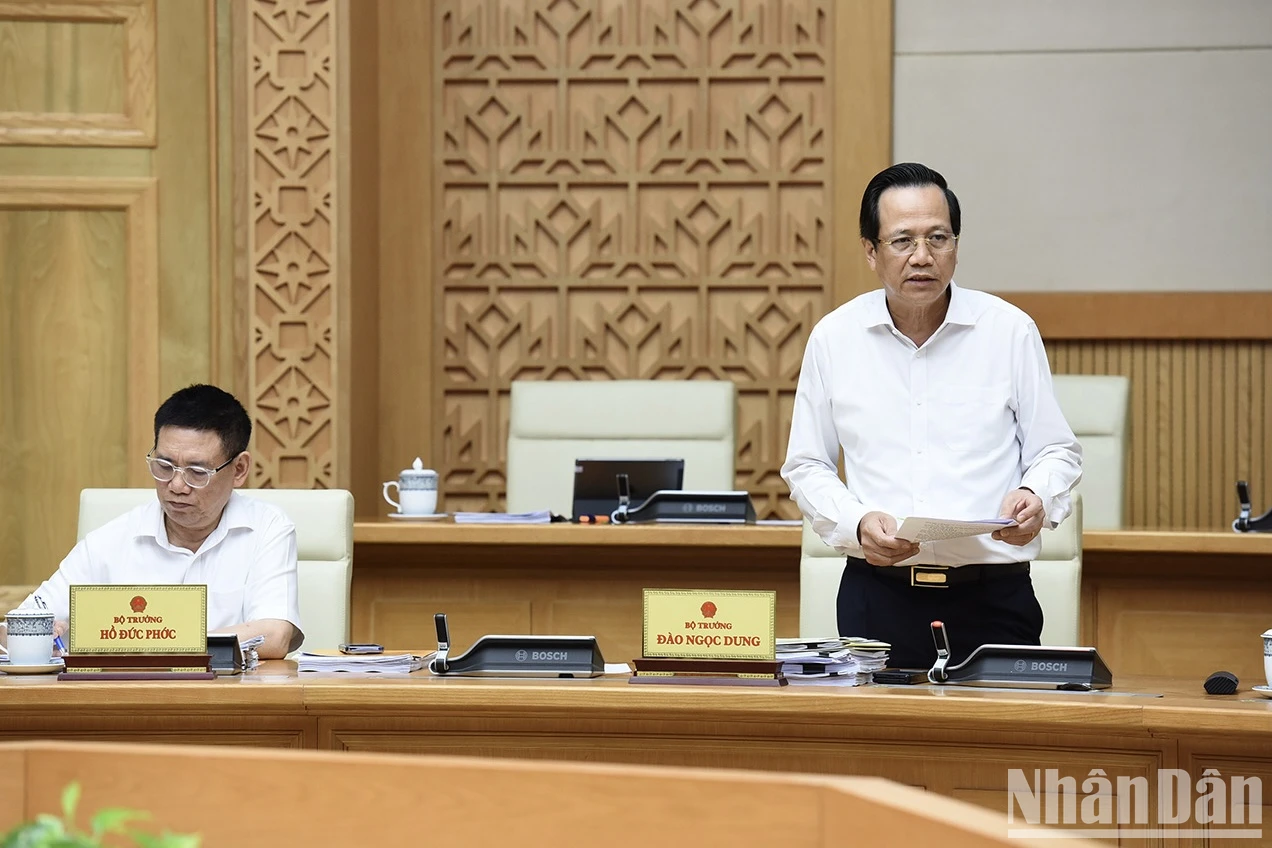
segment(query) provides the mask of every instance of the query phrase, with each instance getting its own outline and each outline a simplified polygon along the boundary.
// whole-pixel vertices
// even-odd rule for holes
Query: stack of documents
[[[891,645],[889,643],[861,638],[848,638],[849,650],[859,665],[859,683],[866,683],[872,682],[874,672],[884,669],[888,664]]]
[[[851,652],[846,641],[837,637],[823,639],[777,639],[776,658],[780,662],[783,675],[792,683],[815,681],[850,686],[858,685],[859,664]]]
[[[405,674],[422,669],[432,657],[433,653],[424,656],[407,653],[392,653],[347,655],[336,652],[316,651],[297,654],[297,672],[362,672],[396,674]]]
[[[265,640],[263,635],[256,635],[240,642],[240,646],[243,657],[243,671],[250,671],[256,669],[259,664],[259,657],[257,649]]]
[[[832,685],[854,686],[871,682],[874,672],[887,666],[890,644],[857,637],[829,637],[820,639],[777,639],[776,658],[781,662],[783,675],[792,683],[818,683]]]
[[[551,512],[547,510],[518,513],[492,513],[470,512],[455,512],[454,517],[455,523],[492,524],[539,524],[551,522]]]

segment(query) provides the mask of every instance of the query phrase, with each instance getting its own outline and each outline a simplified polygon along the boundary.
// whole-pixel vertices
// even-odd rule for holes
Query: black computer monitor
[[[635,508],[657,490],[683,490],[684,460],[671,458],[658,459],[634,458],[587,458],[575,460],[572,514],[576,521],[582,516],[610,516],[618,506],[617,474],[627,473],[630,493],[630,507]]]

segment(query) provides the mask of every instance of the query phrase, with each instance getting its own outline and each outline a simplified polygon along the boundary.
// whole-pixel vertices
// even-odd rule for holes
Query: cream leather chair
[[[623,381],[514,381],[512,385],[507,460],[507,510],[517,512],[547,509],[561,515],[571,515],[575,459],[583,458],[683,458],[685,462],[685,489],[728,490],[735,489],[734,457],[735,388],[733,382],[627,380]]]
[[[1120,529],[1123,525],[1125,484],[1127,456],[1130,379],[1119,375],[1063,375],[1054,375],[1055,394],[1060,407],[1083,449],[1083,478],[1076,489],[1085,499],[1085,529]]]
[[[1073,513],[1055,530],[1043,530],[1042,551],[1031,567],[1031,578],[1044,615],[1044,623],[1041,640],[1043,645],[1070,646],[1079,645],[1080,631],[1081,532],[1083,513],[1082,496],[1075,494]],[[800,573],[800,637],[815,638],[838,634],[837,618],[837,596],[845,562],[844,557],[822,542],[805,519],[802,536]]]
[[[307,650],[330,649],[349,641],[354,502],[351,493],[345,490],[243,489],[243,494],[281,507],[296,526],[298,551],[298,587],[300,612],[305,634],[303,646]],[[81,539],[91,530],[156,496],[153,488],[138,489],[85,489],[81,491],[77,539]]]

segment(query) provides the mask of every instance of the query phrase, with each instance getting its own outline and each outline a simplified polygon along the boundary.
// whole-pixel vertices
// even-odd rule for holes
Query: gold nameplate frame
[[[643,656],[648,657],[668,657],[714,659],[775,660],[775,613],[776,593],[771,591],[652,589],[645,589],[643,607]]]
[[[185,585],[71,585],[70,590],[69,650],[70,654],[207,654],[207,587],[203,584]]]

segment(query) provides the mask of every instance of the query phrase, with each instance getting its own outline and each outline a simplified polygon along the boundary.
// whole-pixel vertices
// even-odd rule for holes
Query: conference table
[[[446,612],[457,651],[486,633],[596,634],[607,659],[627,661],[640,655],[642,588],[775,589],[778,636],[798,636],[800,526],[625,525],[461,525],[448,521],[413,522],[362,520],[355,523],[351,621],[352,639],[401,647],[433,644],[433,613]],[[1272,534],[1239,534],[1228,531],[1086,531],[1083,541],[1082,642],[1097,647],[1115,674],[1161,676],[1200,681],[1215,670],[1230,670],[1246,681],[1264,682],[1260,633],[1272,627]]]
[[[1119,792],[1118,779],[1144,778],[1150,811],[1156,810],[1159,769],[1185,769],[1195,785],[1206,769],[1272,782],[1272,703],[1245,689],[1233,696],[1206,696],[1197,681],[1116,676],[1112,691],[1083,693],[920,686],[851,687],[793,684],[780,688],[628,684],[625,674],[590,680],[500,680],[441,677],[422,671],[407,675],[298,674],[290,661],[270,661],[251,673],[204,682],[58,682],[54,676],[0,676],[0,741],[37,738],[240,745],[343,751],[420,753],[754,769],[884,777],[1005,812],[1009,769],[1074,778],[1078,787],[1099,768]]]

